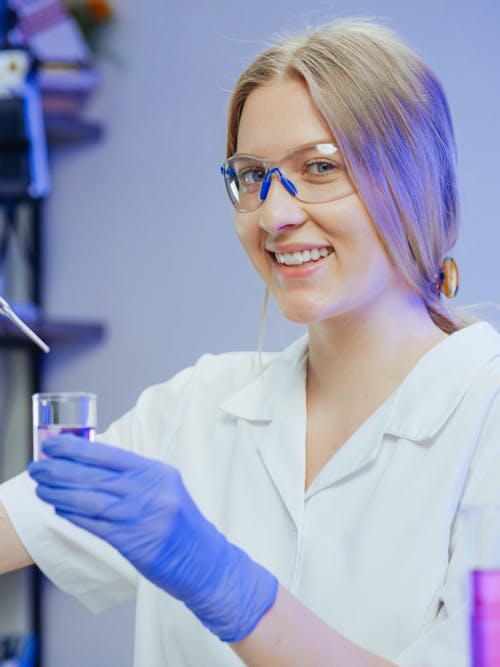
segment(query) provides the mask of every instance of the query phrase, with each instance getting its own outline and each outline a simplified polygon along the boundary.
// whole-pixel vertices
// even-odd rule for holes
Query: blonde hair
[[[459,222],[459,207],[456,180],[456,149],[449,107],[440,82],[419,57],[388,28],[362,20],[345,19],[280,41],[260,55],[239,78],[230,100],[227,142],[227,156],[236,151],[239,122],[246,99],[255,88],[285,77],[299,78],[305,82],[316,107],[327,124],[344,159],[347,171],[376,229],[388,255],[401,272],[409,285],[423,300],[432,319],[444,332],[451,333],[462,327],[467,320],[447,309],[432,287],[442,260],[456,242]]]

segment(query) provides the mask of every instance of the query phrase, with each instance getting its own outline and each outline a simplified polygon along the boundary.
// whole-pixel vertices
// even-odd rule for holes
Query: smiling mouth
[[[333,248],[330,246],[325,246],[320,248],[315,248],[310,250],[298,251],[291,253],[271,253],[275,258],[276,262],[281,265],[290,266],[296,266],[309,263],[313,263],[324,258],[333,253]]]

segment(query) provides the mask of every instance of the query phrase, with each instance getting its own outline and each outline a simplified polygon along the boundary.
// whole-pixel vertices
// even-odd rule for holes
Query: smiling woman
[[[274,178],[270,178],[274,183],[260,201],[261,205],[253,211],[238,211],[236,217],[236,231],[250,259],[275,298],[281,311],[288,319],[308,324],[349,312],[350,317],[372,318],[380,307],[385,306],[384,318],[388,315],[388,306],[400,315],[414,299],[410,288],[387,254],[337,151],[334,176],[327,172],[329,184],[324,186],[324,175],[309,177],[304,167],[310,165],[306,159],[298,168],[283,159],[283,173],[298,189],[294,196]],[[296,153],[296,147],[322,141],[325,146],[334,139],[315,107],[305,83],[297,78],[285,77],[258,87],[250,93],[243,108],[238,129],[238,151],[235,158],[238,167],[240,154],[260,154],[264,147],[267,155],[289,150],[288,155]],[[320,252],[320,259],[304,262],[302,252]],[[316,160],[321,155],[317,150],[310,156]],[[279,255],[288,260],[280,262]]]
[[[458,197],[456,187],[456,153],[450,114],[445,95],[439,82],[418,56],[387,29],[361,21],[337,23],[320,31],[281,42],[264,53],[243,73],[232,95],[229,115],[227,154],[247,152],[246,142],[253,143],[244,125],[251,91],[288,79],[301,87],[310,98],[302,111],[303,118],[316,120],[315,131],[339,147],[347,174],[367,211],[386,252],[412,290],[421,297],[431,317],[439,327],[450,333],[460,327],[460,320],[444,306],[430,285],[435,282],[442,259],[455,243],[458,231]],[[271,144],[261,145],[265,134],[276,141],[288,134],[300,145],[301,127],[286,98],[276,93],[271,111],[280,127],[278,136],[264,107],[260,108],[261,133],[257,136],[265,155]]]
[[[92,445],[74,436],[56,436],[43,446],[49,457],[0,487],[0,497],[10,521],[0,521],[0,564],[36,562],[56,584],[97,611],[132,594],[137,598],[136,665],[235,667],[243,662],[251,667],[468,667],[467,606],[467,537],[457,517],[462,506],[475,505],[478,516],[499,499],[500,335],[485,321],[466,326],[442,303],[442,260],[456,238],[458,209],[455,176],[455,151],[449,112],[440,84],[420,59],[387,29],[367,22],[345,21],[276,44],[256,60],[238,81],[230,106],[227,156],[222,169],[239,239],[255,268],[287,319],[307,324],[309,334],[279,353],[262,355],[244,352],[205,356],[167,382],[144,391],[133,410],[110,426]],[[482,529],[482,544],[495,547],[495,529]]]

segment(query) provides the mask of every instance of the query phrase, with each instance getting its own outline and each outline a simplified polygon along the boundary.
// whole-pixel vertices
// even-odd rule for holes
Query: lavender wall
[[[163,380],[204,352],[255,348],[263,291],[236,240],[218,168],[224,153],[224,126],[228,91],[241,69],[275,32],[350,14],[379,17],[406,37],[440,76],[448,92],[458,138],[464,229],[455,253],[462,275],[459,303],[500,300],[497,259],[500,242],[500,224],[497,203],[500,144],[500,88],[498,75],[500,7],[495,0],[464,1],[430,0],[411,3],[394,0],[311,1],[306,11],[303,0],[182,2],[114,0],[119,19],[109,45],[122,64],[102,63],[102,87],[93,100],[88,114],[104,122],[107,136],[101,144],[57,153],[53,158],[53,193],[45,216],[45,304],[49,315],[103,319],[109,332],[103,345],[71,352],[55,351],[46,364],[45,389],[92,389],[99,394],[101,427],[130,407],[143,386]],[[132,607],[125,607],[96,620],[47,584],[45,593],[46,645],[45,664],[54,667],[106,664],[122,667],[132,665]],[[301,332],[272,312],[267,325],[266,347],[278,348]]]

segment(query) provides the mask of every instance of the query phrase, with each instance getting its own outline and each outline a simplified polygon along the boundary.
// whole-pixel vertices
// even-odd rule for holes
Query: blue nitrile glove
[[[105,540],[120,552],[148,579],[187,605],[200,621],[223,641],[234,642],[248,635],[275,600],[278,584],[274,576],[229,541],[203,516],[185,488],[180,473],[169,465],[102,443],[91,443],[70,433],[46,439],[42,448],[51,459],[31,463],[28,469],[31,476],[38,482],[37,493],[40,498],[54,505],[56,513]]]

